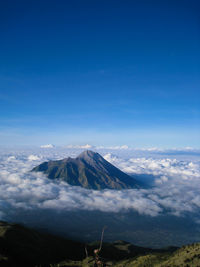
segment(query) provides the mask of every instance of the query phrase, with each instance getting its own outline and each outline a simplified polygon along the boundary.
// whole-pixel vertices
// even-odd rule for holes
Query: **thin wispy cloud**
[[[53,148],[55,146],[51,144],[44,144],[46,145],[42,145],[39,147],[44,148]]]

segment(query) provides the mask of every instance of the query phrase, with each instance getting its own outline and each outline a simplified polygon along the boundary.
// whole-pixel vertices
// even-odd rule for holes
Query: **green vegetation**
[[[199,267],[200,265],[200,243],[196,243],[191,245],[185,246],[183,247],[178,250],[172,255],[164,262],[159,265],[160,267],[171,266],[177,267],[180,266],[186,266]]]
[[[172,253],[168,251],[160,253],[149,253],[148,255],[138,256],[132,259],[123,260],[118,262],[114,261],[110,261],[108,262],[108,266],[119,267],[170,267],[168,266],[175,267],[199,267],[200,265],[200,243],[196,243],[188,246],[183,247]],[[93,267],[92,263],[86,264],[90,261],[91,257],[81,262],[73,262],[69,263],[65,262],[55,265],[54,267],[74,266]]]
[[[29,229],[17,224],[11,224],[4,222],[0,222],[0,267],[56,267],[73,266],[92,267],[94,263],[93,251],[99,247],[99,242],[94,242],[87,245],[88,256],[86,259],[85,244],[38,232],[32,229]],[[100,255],[101,259],[107,263],[107,266],[120,267],[166,267],[170,266],[177,267],[189,267],[200,267],[200,243],[185,246],[179,249],[173,247],[164,249],[155,249],[139,247],[123,241],[117,241],[113,243],[104,243]]]

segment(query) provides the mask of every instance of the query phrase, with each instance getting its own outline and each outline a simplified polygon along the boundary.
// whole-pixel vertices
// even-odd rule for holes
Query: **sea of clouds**
[[[154,155],[147,150],[138,151],[130,150],[126,152],[119,149],[110,150],[101,148],[97,151],[104,156],[104,158],[125,172],[130,174],[144,181],[146,180],[152,186],[141,189],[133,189],[117,191],[115,190],[104,190],[100,191],[84,189],[80,187],[71,186],[64,182],[52,181],[47,178],[41,173],[30,172],[31,169],[42,162],[52,159],[61,159],[69,156],[74,157],[80,153],[82,149],[74,148],[57,148],[48,145],[48,147],[27,149],[1,149],[0,156],[0,220],[12,220],[15,213],[19,210],[27,211],[40,210],[60,211],[61,212],[79,210],[87,210],[91,211],[96,210],[106,212],[124,212],[133,210],[142,215],[157,216],[163,213],[173,214],[175,216],[183,216],[188,213],[194,214],[197,222],[199,222],[198,216],[200,209],[200,161],[198,157],[195,153],[190,158],[186,153],[183,160],[183,153],[171,156],[156,150]]]

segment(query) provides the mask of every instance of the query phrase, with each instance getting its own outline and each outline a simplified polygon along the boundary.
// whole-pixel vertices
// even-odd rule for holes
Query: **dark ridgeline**
[[[0,221],[0,267],[34,267],[38,266],[42,267],[57,266],[57,264],[60,266],[89,266],[85,265],[87,261],[91,261],[94,250],[99,247],[99,241],[87,244],[76,241],[69,240],[64,238],[36,231],[36,230],[28,228],[18,224]],[[177,248],[172,248],[165,250],[146,248],[136,246],[124,241],[117,241],[113,243],[103,243],[102,246],[101,257],[112,262],[113,267],[115,262],[125,259],[130,259],[139,255],[144,255],[148,253],[161,253],[168,254]],[[86,245],[88,254],[86,255],[85,250]],[[90,257],[86,261],[86,256]]]
[[[139,188],[139,182],[135,179],[131,177],[117,168],[107,161],[99,154],[88,150],[81,153],[78,157],[74,158],[68,158],[60,160],[45,162],[34,168],[32,171],[45,173],[49,179],[60,179],[66,182],[71,185],[85,187],[83,188],[99,190],[104,189],[115,189],[119,190],[122,189]]]
[[[49,234],[41,233],[18,224],[0,221],[0,267],[25,267],[40,266],[45,267],[50,266],[50,263],[54,263],[65,259],[76,260],[82,260],[85,256],[84,249],[84,245],[79,242],[69,240]]]

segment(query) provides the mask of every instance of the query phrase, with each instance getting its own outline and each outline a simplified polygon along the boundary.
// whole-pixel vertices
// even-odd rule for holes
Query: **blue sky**
[[[0,11],[0,30],[1,34],[0,51],[0,144],[35,145],[46,143],[53,143],[57,145],[89,143],[95,145],[119,145],[126,144],[132,146],[182,147],[187,146],[200,147],[200,21],[199,17],[200,9],[200,2],[191,0],[145,1],[63,1],[8,1],[1,2]]]

